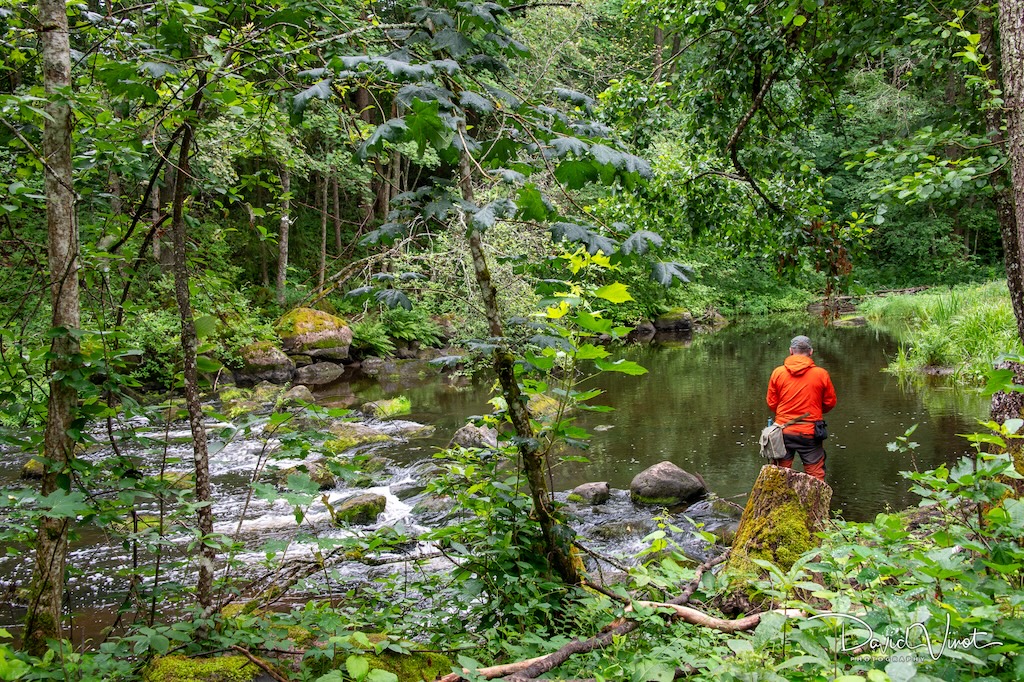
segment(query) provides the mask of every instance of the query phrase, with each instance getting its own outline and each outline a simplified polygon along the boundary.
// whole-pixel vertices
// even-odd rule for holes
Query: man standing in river
[[[790,344],[789,354],[784,363],[773,371],[769,381],[766,400],[769,407],[775,414],[774,421],[780,425],[799,420],[784,427],[783,434],[788,458],[775,461],[777,465],[787,468],[792,468],[795,455],[800,454],[805,473],[824,482],[826,453],[822,444],[827,435],[824,429],[823,414],[829,412],[836,404],[837,398],[829,373],[824,369],[816,366],[812,358],[813,350],[809,337],[800,335],[793,338]]]

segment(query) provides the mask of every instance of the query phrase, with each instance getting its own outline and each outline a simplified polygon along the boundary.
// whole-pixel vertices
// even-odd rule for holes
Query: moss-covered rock
[[[689,310],[682,308],[674,308],[659,316],[653,322],[655,329],[660,332],[687,332],[692,331],[693,325],[693,317]]]
[[[232,386],[222,389],[218,396],[221,402],[221,413],[231,420],[247,414],[258,412],[264,405],[257,400],[251,390]]]
[[[34,458],[30,458],[22,467],[20,477],[26,480],[34,480],[41,479],[45,473],[45,466],[41,460]]]
[[[391,437],[362,424],[350,422],[335,422],[327,429],[331,435],[322,445],[324,451],[331,454],[338,454],[369,443],[386,442],[393,439]]]
[[[190,658],[183,656],[165,656],[155,658],[143,673],[143,682],[253,682],[262,674],[262,670],[247,658],[239,655],[208,658]]]
[[[378,516],[386,509],[386,500],[384,496],[371,493],[366,493],[353,496],[345,500],[334,508],[334,522],[356,525],[363,525],[375,523]]]
[[[394,398],[369,402],[364,404],[360,409],[363,414],[379,419],[388,419],[403,415],[409,414],[412,408],[410,399],[405,396],[398,396]]]
[[[344,319],[312,308],[296,308],[285,314],[275,326],[275,330],[280,337],[286,353],[303,355],[326,360],[348,360],[352,337],[352,331]]]
[[[291,380],[296,368],[294,363],[278,346],[276,342],[270,341],[260,341],[242,347],[239,352],[242,367],[234,372],[235,383],[242,386],[250,386],[265,380],[275,383],[285,383]]]

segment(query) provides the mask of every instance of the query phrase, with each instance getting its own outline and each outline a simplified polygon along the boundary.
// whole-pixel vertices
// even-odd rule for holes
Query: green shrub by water
[[[1018,352],[1020,343],[1013,311],[1005,283],[1000,281],[979,285],[968,285],[951,288],[932,289],[921,293],[870,299],[861,305],[860,310],[870,323],[893,335],[900,343],[900,350],[889,366],[894,373],[907,373],[929,368],[951,368],[962,382],[977,383],[1002,353]]]

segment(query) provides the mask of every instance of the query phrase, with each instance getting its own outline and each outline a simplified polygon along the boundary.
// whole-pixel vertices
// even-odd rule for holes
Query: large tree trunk
[[[38,11],[45,91],[48,96],[42,143],[45,166],[45,186],[48,233],[48,261],[52,307],[51,327],[75,331],[80,325],[78,277],[79,262],[78,257],[79,241],[73,189],[71,146],[71,110],[63,95],[56,91],[70,87],[70,49],[66,6],[64,0],[39,0]],[[24,639],[25,650],[39,657],[46,652],[48,639],[62,638],[61,611],[67,550],[67,519],[43,517],[40,522]],[[41,483],[41,494],[49,495],[57,491],[60,475],[65,473],[73,453],[74,443],[68,432],[73,421],[78,392],[63,378],[80,346],[73,335],[65,333],[55,335],[51,343],[51,360],[47,419],[44,436],[44,453],[49,461]]]
[[[789,569],[799,556],[819,544],[814,534],[821,530],[828,520],[832,489],[826,483],[801,472],[769,464],[762,468],[749,497],[734,540],[731,554],[724,570],[728,576],[741,577],[760,574],[762,570],[750,561],[755,558],[772,562],[784,571]]]
[[[193,444],[199,549],[197,589],[197,601],[202,608],[209,609],[213,601],[213,583],[216,552],[211,542],[213,531],[213,521],[207,440],[203,420],[197,363],[197,337],[190,300],[187,264],[187,238],[184,217],[184,205],[189,174],[189,160],[194,133],[192,123],[184,125],[179,151],[177,177],[172,209],[173,260],[172,267],[176,300],[181,322],[181,339],[183,362],[184,392]],[[203,77],[192,104],[191,114],[196,115],[199,111],[205,77]]]
[[[493,351],[493,363],[507,406],[508,415],[516,434],[520,454],[532,497],[535,517],[540,525],[549,563],[566,582],[578,585],[581,581],[579,569],[573,557],[571,544],[566,540],[567,533],[559,533],[561,521],[555,513],[545,474],[545,460],[530,422],[526,399],[522,394],[514,369],[514,357],[502,344]],[[499,340],[504,337],[496,289],[492,280],[479,231],[470,228],[469,243],[477,283],[480,288],[490,335]],[[472,162],[467,151],[463,151],[460,160],[460,187],[462,198],[468,202],[474,202],[472,179]],[[464,124],[460,123],[460,134],[466,135]]]
[[[289,230],[291,221],[290,216],[290,172],[286,168],[281,171],[282,195],[281,212],[279,232],[279,251],[276,287],[276,297],[279,304],[284,305],[286,300],[285,291],[289,250]]]
[[[999,0],[999,34],[1001,46],[1001,64],[999,70],[1002,76],[1004,108],[1006,115],[1006,134],[1007,154],[1010,164],[1012,196],[1000,210],[1000,220],[1004,246],[1008,286],[1017,322],[1019,338],[1024,342],[1024,235],[1020,234],[1024,222],[1024,0]],[[1008,217],[1013,206],[1012,221]]]

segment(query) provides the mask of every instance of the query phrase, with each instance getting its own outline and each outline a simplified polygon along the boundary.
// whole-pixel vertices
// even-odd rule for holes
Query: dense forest
[[[192,680],[675,679],[1020,679],[1024,672],[1019,444],[1024,317],[1024,1],[981,4],[799,0],[743,4],[706,0],[453,1],[77,2],[0,0],[0,454],[27,479],[8,484],[0,504],[4,548],[25,570],[3,581],[10,631],[0,628],[0,679]],[[576,455],[590,437],[572,415],[606,410],[586,378],[615,372],[643,381],[644,367],[622,355],[625,345],[664,329],[711,330],[731,319],[814,309],[825,326],[873,295],[922,288],[939,298],[910,303],[903,368],[970,365],[958,378],[997,396],[993,419],[969,437],[975,456],[906,477],[923,506],[865,523],[783,524],[784,550],[753,545],[692,562],[674,545],[682,518],[661,514],[639,557],[602,556],[576,536],[552,487],[552,462]],[[324,479],[354,483],[382,465],[360,446],[386,439],[363,421],[403,414],[402,397],[354,408],[318,404],[311,391],[354,369],[411,357],[426,360],[436,381],[493,383],[493,411],[472,425],[474,438],[438,453],[427,492],[450,504],[446,525],[416,539],[406,527],[366,524],[378,514],[329,497]],[[295,527],[255,548],[215,515],[210,458],[240,440],[254,444],[239,530],[251,504],[284,505]],[[109,568],[114,608],[91,612],[69,586],[81,572],[81,543],[99,538],[123,550],[121,565]],[[406,567],[366,582],[346,580],[345,565],[393,562]],[[950,316],[983,306],[990,322],[958,340]],[[908,644],[915,627],[939,634],[942,656]],[[315,507],[344,535],[311,531]],[[434,548],[430,558],[406,552],[417,540]],[[890,448],[912,451],[911,430]]]

